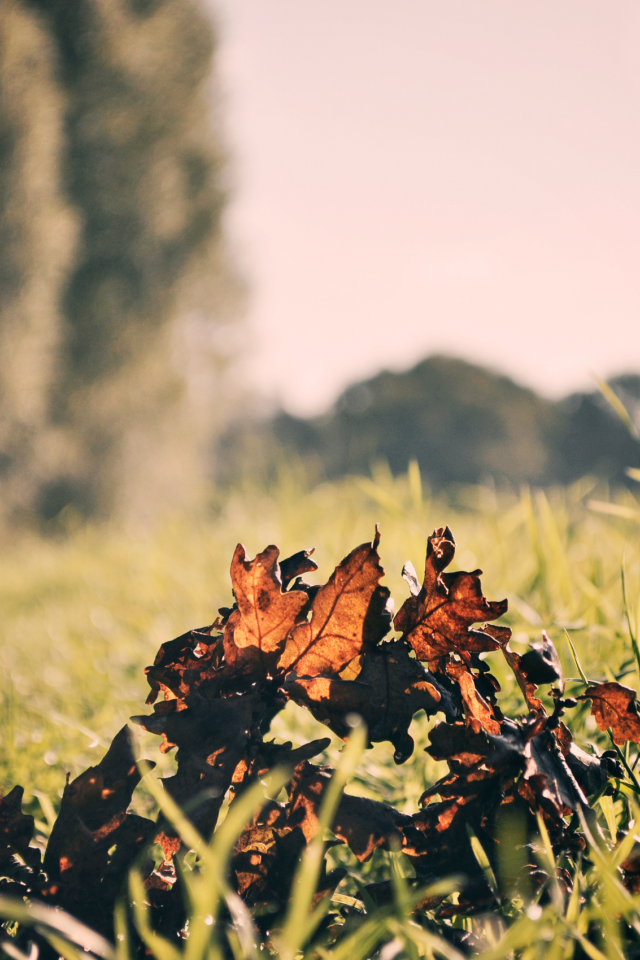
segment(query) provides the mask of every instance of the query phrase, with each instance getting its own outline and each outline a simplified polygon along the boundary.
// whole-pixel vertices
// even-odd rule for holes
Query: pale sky
[[[640,3],[636,0],[212,0],[221,29],[220,67],[227,141],[232,159],[236,194],[227,221],[251,293],[248,317],[253,351],[245,374],[255,387],[297,414],[323,411],[347,384],[387,368],[404,369],[437,350],[489,365],[553,397],[591,384],[592,371],[602,376],[640,368]]]

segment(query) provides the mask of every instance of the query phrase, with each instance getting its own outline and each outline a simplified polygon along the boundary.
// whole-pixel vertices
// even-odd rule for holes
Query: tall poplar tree
[[[38,480],[31,494],[32,506],[51,516],[70,501],[85,512],[104,512],[117,506],[136,513],[158,504],[179,504],[190,498],[203,475],[208,446],[218,408],[223,358],[219,346],[221,328],[226,328],[234,313],[236,287],[226,257],[220,220],[225,205],[224,160],[212,121],[211,76],[214,39],[210,23],[194,0],[24,0],[13,8],[41,33],[48,57],[48,76],[24,81],[36,102],[41,89],[56,98],[61,135],[50,143],[50,179],[57,179],[56,201],[77,225],[73,256],[66,255],[64,274],[57,288],[49,287],[49,302],[57,307],[59,322],[46,352],[49,369],[39,466]],[[41,251],[33,259],[51,270],[51,260]]]
[[[56,377],[63,325],[60,303],[73,252],[76,220],[61,188],[65,101],[56,79],[57,54],[55,41],[43,26],[36,12],[16,0],[0,0],[0,471],[0,515],[31,508],[38,502],[42,488],[56,472],[55,454],[50,421],[50,401]]]

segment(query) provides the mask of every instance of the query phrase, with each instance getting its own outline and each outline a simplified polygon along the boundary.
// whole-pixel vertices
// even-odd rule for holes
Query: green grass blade
[[[355,724],[335,770],[325,791],[319,814],[319,832],[309,844],[303,854],[292,885],[292,898],[278,942],[279,951],[284,960],[293,960],[321,918],[317,910],[310,916],[310,910],[324,856],[324,833],[330,826],[345,785],[354,774],[367,742],[366,728],[361,721]]]
[[[633,650],[640,675],[640,650],[634,627],[632,623],[632,617],[628,598],[627,585],[627,581],[624,554],[621,566],[621,580],[624,609]]]
[[[132,869],[129,875],[129,889],[131,898],[133,902],[133,911],[136,928],[143,942],[156,960],[182,960],[182,953],[168,940],[154,931],[150,923],[148,906],[146,902],[146,892],[138,870]]]
[[[494,872],[488,857],[480,841],[473,830],[471,826],[467,823],[467,831],[472,850],[475,858],[482,870],[488,885],[498,905],[501,900],[498,886]]]
[[[640,437],[637,426],[622,401],[608,383],[596,376],[594,376],[595,381],[601,394],[607,401],[625,426],[632,437],[637,440]]]
[[[590,682],[587,678],[579,659],[574,645],[567,630],[565,628],[565,635],[575,662],[579,675],[584,683],[588,686]]]
[[[3,919],[17,921],[28,926],[38,926],[47,938],[51,935],[60,936],[71,945],[75,945],[85,951],[107,960],[115,960],[115,954],[112,945],[100,935],[64,911],[36,902],[29,904],[15,898],[0,895],[0,915]]]

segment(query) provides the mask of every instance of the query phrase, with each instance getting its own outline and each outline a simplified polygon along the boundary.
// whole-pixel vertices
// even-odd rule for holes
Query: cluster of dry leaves
[[[416,885],[453,875],[460,877],[457,903],[430,900],[423,905],[445,917],[490,908],[494,895],[476,858],[470,836],[477,837],[494,867],[499,860],[500,820],[505,811],[519,815],[530,839],[538,832],[536,817],[542,815],[556,852],[571,858],[584,847],[579,812],[589,817],[589,798],[607,789],[609,778],[622,775],[613,751],[591,756],[577,746],[561,717],[578,701],[564,697],[564,680],[557,652],[546,636],[522,657],[509,648],[510,629],[490,624],[507,611],[507,601],[491,602],[483,596],[478,572],[447,572],[456,552],[452,533],[445,527],[429,537],[422,585],[409,564],[403,572],[411,592],[394,619],[378,553],[380,535],[351,551],[322,586],[309,585],[303,575],[318,569],[307,551],[280,561],[278,548],[270,546],[249,561],[239,545],[230,564],[235,604],[222,610],[214,623],[164,644],[147,673],[153,714],[131,719],[162,738],[162,752],[177,748],[177,773],[161,783],[205,837],[214,830],[224,798],[234,799],[276,766],[291,770],[285,803],[267,798],[237,841],[232,860],[232,882],[266,933],[287,905],[293,873],[303,850],[318,831],[318,808],[333,771],[312,761],[330,742],[324,738],[297,748],[265,739],[273,717],[292,699],[342,738],[348,736],[350,715],[357,714],[366,722],[370,742],[391,741],[398,765],[414,752],[409,727],[417,711],[445,716],[431,729],[428,754],[448,764],[448,773],[424,793],[419,810],[409,816],[373,799],[343,795],[331,831],[363,862],[379,847],[402,849],[415,869]],[[67,785],[43,861],[31,843],[34,820],[22,813],[20,786],[0,800],[0,892],[57,904],[110,938],[112,908],[134,860],[143,865],[148,898],[158,932],[178,936],[185,923],[185,908],[174,864],[182,843],[165,821],[155,822],[127,812],[139,778],[128,730],[124,727],[101,762]],[[635,692],[615,682],[591,685],[583,693],[601,730],[611,729],[616,743],[640,742],[640,727]],[[496,700],[501,689],[482,655],[494,652],[506,657],[527,706],[518,720],[504,717]],[[316,898],[333,893],[346,871],[338,869],[322,873]],[[377,882],[367,892],[381,904],[391,895],[387,882]],[[159,867],[143,852],[156,841],[162,845],[165,860]],[[536,691],[548,683],[553,709],[549,713]],[[533,857],[521,867],[535,885],[537,867]],[[400,639],[385,640],[393,625]]]

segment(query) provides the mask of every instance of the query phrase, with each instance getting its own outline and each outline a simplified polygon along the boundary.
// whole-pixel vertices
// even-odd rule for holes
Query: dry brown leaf
[[[201,685],[215,677],[222,653],[222,636],[218,634],[211,635],[212,626],[206,626],[196,630],[192,630],[173,640],[162,644],[155,659],[153,666],[147,667],[145,671],[151,690],[146,702],[150,704],[155,702],[159,693],[163,693],[166,699],[178,698],[182,699],[193,694]]]
[[[232,789],[231,799],[235,799],[253,783],[262,778],[275,766],[288,768],[292,770],[303,761],[311,759],[326,750],[331,742],[330,738],[322,738],[307,743],[297,748],[293,748],[293,744],[289,742],[278,744],[274,742],[260,743],[255,757],[242,759],[234,772],[231,785]]]
[[[331,827],[335,835],[347,844],[357,858],[362,862],[368,860],[376,849],[381,846],[388,850],[393,843],[400,845],[402,839],[401,828],[412,823],[412,818],[400,813],[389,805],[368,799],[344,794],[339,803]],[[291,823],[299,823],[308,844],[319,832],[318,816],[323,797],[333,771],[327,767],[319,767],[305,761],[297,767],[292,781],[290,800],[292,810]]]
[[[309,679],[298,679],[284,686],[289,698],[308,708],[316,719],[330,727],[337,735],[345,739],[351,730],[345,718],[351,713],[356,713],[365,721],[370,741],[390,740],[394,744],[396,764],[404,762],[413,753],[413,741],[408,732],[414,714],[423,708],[428,716],[440,711],[452,720],[456,715],[456,708],[450,694],[431,673],[409,654],[410,647],[402,641],[390,641],[373,648],[362,657],[361,671],[356,680],[345,680],[340,677],[317,677]]]
[[[446,672],[449,677],[456,680],[459,686],[466,714],[468,719],[476,719],[484,729],[493,734],[500,734],[500,725],[489,702],[479,693],[475,683],[475,679],[467,665],[462,662],[452,660],[446,664]]]
[[[522,657],[510,648],[508,641],[502,649],[505,659],[512,670],[530,711],[538,713],[542,715],[546,713],[544,706],[541,700],[534,695],[537,689],[537,684],[530,681],[521,666]]]
[[[638,714],[637,697],[636,691],[617,682],[610,681],[592,685],[587,688],[582,699],[592,699],[592,707],[591,712],[601,730],[605,731],[611,728],[615,745],[620,745],[628,741],[640,744],[640,719]]]
[[[272,801],[265,804],[254,816],[239,838],[234,848],[232,864],[236,877],[237,892],[245,896],[251,889],[252,901],[267,889],[267,880],[269,872],[278,854],[277,843],[279,838],[278,832],[286,829],[286,806]]]
[[[452,561],[455,551],[455,543],[448,527],[435,530],[428,542],[423,586],[418,594],[409,597],[395,617],[394,626],[412,646],[420,660],[433,661],[452,652],[484,652],[498,649],[511,636],[507,628],[500,628],[500,632],[469,629],[473,624],[496,619],[506,613],[508,601],[490,602],[483,596],[479,577],[482,571],[447,573],[443,572]]]
[[[180,806],[188,805],[190,819],[205,837],[210,835],[216,824],[219,811],[236,769],[244,756],[250,741],[260,739],[257,728],[266,706],[257,692],[216,700],[196,699],[181,710],[165,714],[131,717],[132,721],[153,733],[162,734],[165,739],[164,750],[178,748],[176,758],[178,769],[176,774],[161,781],[163,786]],[[171,852],[175,832],[164,825],[159,841]]]
[[[396,846],[400,847],[402,840],[402,828],[412,823],[412,818],[399,812],[390,805],[366,798],[344,794],[340,801],[331,829],[335,835],[346,843],[359,861],[364,862],[370,859],[376,848],[391,849]]]
[[[280,572],[283,586],[286,590],[292,580],[294,580],[307,572],[314,572],[319,568],[311,556],[314,550],[302,550],[280,562]]]
[[[237,606],[230,616],[225,626],[224,639],[225,658],[232,669],[239,670],[256,668],[265,676],[274,669],[285,647],[286,638],[307,603],[306,593],[299,590],[284,592],[278,561],[279,551],[276,546],[270,545],[253,560],[247,561],[244,547],[240,544],[236,547],[231,566],[231,579]]]
[[[133,792],[140,778],[132,748],[130,730],[125,726],[114,739],[106,755],[98,765],[91,767],[65,787],[59,814],[50,836],[43,864],[48,878],[48,886],[42,891],[45,897],[104,934],[111,936],[112,910],[118,891],[136,856],[155,830],[155,823],[127,812]]]
[[[293,671],[299,676],[317,676],[321,674],[336,674],[362,653],[371,630],[367,620],[369,607],[379,582],[384,573],[377,550],[380,535],[377,528],[373,543],[365,543],[353,550],[337,567],[327,583],[320,588],[313,599],[310,622],[301,623],[294,627],[289,636],[278,666],[282,673]]]
[[[542,631],[542,640],[531,644],[531,649],[521,657],[519,666],[529,682],[538,685],[558,683],[558,689],[563,693],[565,685],[563,669],[557,652],[553,643],[545,631]]]
[[[0,797],[0,863],[4,863],[10,858],[16,855],[24,858],[27,854],[34,830],[34,820],[32,816],[23,814],[22,809],[23,788],[15,785],[12,790],[3,797]]]

